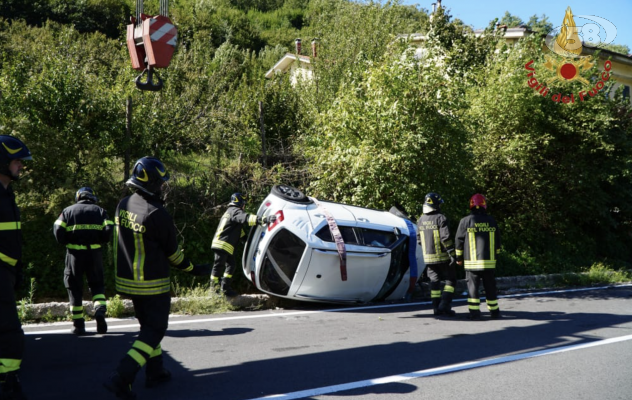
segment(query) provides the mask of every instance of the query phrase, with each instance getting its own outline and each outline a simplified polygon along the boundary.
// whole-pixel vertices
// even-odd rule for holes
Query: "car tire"
[[[291,186],[285,185],[276,185],[272,187],[271,193],[278,197],[291,202],[298,203],[307,204],[312,203],[312,200],[307,197],[303,192],[298,189]]]

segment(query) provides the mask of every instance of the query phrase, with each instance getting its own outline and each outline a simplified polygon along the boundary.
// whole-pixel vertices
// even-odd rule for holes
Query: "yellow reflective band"
[[[18,260],[10,257],[2,253],[0,253],[0,261],[4,262],[10,265],[10,266],[14,266],[17,264]]]
[[[162,171],[156,166],[155,168],[158,172],[161,177],[164,177],[166,174],[166,169],[163,171]]]
[[[91,249],[100,249],[101,247],[102,246],[98,244],[84,245],[68,244],[65,246],[69,249],[78,250],[88,250],[88,248]]]
[[[0,374],[8,373],[9,372],[16,371],[20,369],[21,361],[23,360],[17,359],[0,358]]]
[[[93,296],[92,300],[95,301],[100,300],[104,300],[106,299],[104,294],[97,294]]]
[[[257,216],[255,215],[249,215],[248,220],[247,219],[248,223],[249,226],[253,226],[256,225],[257,220]]]
[[[496,266],[496,260],[479,260],[475,261],[465,260],[464,263],[464,268],[467,269],[494,269]]]
[[[154,350],[151,354],[150,357],[151,358],[157,357],[161,355],[162,354],[161,345],[159,344]]]
[[[183,269],[183,271],[188,272],[192,271],[194,267],[194,265],[190,262],[189,266],[187,268]]]
[[[71,306],[71,308],[70,308],[72,312],[82,312],[83,310],[83,306]]]
[[[168,257],[168,259],[171,265],[175,266],[180,264],[184,259],[184,254],[181,247],[179,245],[175,253]]]
[[[445,241],[444,244],[445,247],[448,248],[452,247],[454,244],[453,240],[448,239],[448,240]]]
[[[21,222],[19,221],[15,222],[6,222],[0,223],[0,230],[20,230],[21,228]]]
[[[444,292],[453,293],[454,293],[455,288],[453,286],[449,285],[446,284],[444,287]]]
[[[478,305],[468,305],[468,309],[471,310],[480,310],[480,306]]]
[[[146,281],[137,281],[116,277],[116,289],[122,293],[140,295],[151,295],[167,293],[170,291],[170,279],[168,278]]]
[[[100,231],[103,229],[103,225],[89,224],[85,224],[81,225],[76,225],[66,226],[66,231],[87,230],[96,230]]]
[[[67,226],[66,222],[65,222],[62,220],[59,219],[55,221],[54,225],[57,225],[65,228]]]
[[[111,220],[104,220],[104,225],[114,225],[114,222]]]
[[[437,230],[433,230],[433,238],[435,249],[435,254],[440,254],[441,252],[441,244],[440,240],[439,231]]]
[[[143,177],[137,176],[136,178],[141,181],[144,182],[148,182],[148,176],[145,170],[146,169],[142,169]]]
[[[446,252],[441,254],[424,254],[424,261],[427,263],[433,263],[444,262],[449,260],[449,257]]]
[[[12,149],[10,148],[3,142],[2,144],[5,149],[12,155],[17,153],[21,151],[22,149],[22,147],[20,147],[16,149]]]
[[[462,256],[463,254],[463,250],[456,249],[455,251],[457,256]]]
[[[489,233],[490,243],[490,258],[491,260],[495,260],[495,255],[494,251],[495,247],[495,232],[490,231]]]
[[[470,298],[467,299],[468,303],[480,303],[480,299]]]
[[[494,311],[499,309],[499,306],[497,305],[491,305],[489,302],[488,305],[487,303],[488,307],[488,308],[490,311]]]
[[[137,351],[134,349],[130,349],[127,354],[132,358],[138,363],[140,367],[143,367],[145,364],[147,360]]]
[[[234,246],[226,242],[216,239],[215,238],[212,242],[212,249],[219,249],[224,250],[230,254],[232,255],[234,251]]]
[[[437,298],[441,297],[441,291],[439,290],[432,290],[431,293],[431,298]]]
[[[144,281],[144,269],[145,251],[143,237],[142,233],[135,232],[133,233],[134,239],[135,253],[133,263],[133,274],[135,280]]]
[[[142,351],[148,355],[151,355],[155,349],[143,342],[138,340],[137,340],[133,343],[132,348],[134,348]]]
[[[470,255],[470,260],[472,261],[476,261],[477,259],[476,242],[476,238],[474,233],[472,232],[468,232],[469,245]]]

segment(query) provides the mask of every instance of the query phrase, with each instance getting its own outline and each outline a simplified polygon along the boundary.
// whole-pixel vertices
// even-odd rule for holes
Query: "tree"
[[[523,25],[525,25],[524,21],[519,17],[511,14],[509,11],[506,11],[502,18],[497,22],[501,25],[505,25],[509,28],[517,27]]]

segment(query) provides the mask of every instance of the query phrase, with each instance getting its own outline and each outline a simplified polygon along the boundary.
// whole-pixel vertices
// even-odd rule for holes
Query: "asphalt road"
[[[436,319],[428,302],[347,308],[319,307],[307,304],[301,309],[272,310],[189,317],[172,317],[167,335],[162,343],[166,367],[172,371],[174,380],[158,388],[144,389],[144,372],[139,373],[134,389],[139,399],[166,400],[247,400],[263,398],[288,399],[462,399],[466,400],[511,399],[632,399],[632,285],[577,290],[520,294],[501,298],[499,302],[504,317],[499,320],[468,321],[467,307],[463,299],[454,303],[457,317]],[[115,399],[101,385],[131,346],[138,331],[136,319],[120,320],[109,319],[109,334],[76,337],[69,333],[70,324],[36,325],[26,326],[26,353],[22,370],[22,382],[29,399]]]

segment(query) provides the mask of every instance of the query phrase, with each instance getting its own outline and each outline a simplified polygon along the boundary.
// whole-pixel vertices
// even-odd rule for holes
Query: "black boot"
[[[82,335],[86,335],[85,325],[85,321],[82,317],[81,319],[77,319],[73,320],[73,328],[71,329],[71,333],[72,333],[79,336]]]
[[[481,314],[480,310],[469,310],[470,314],[468,317],[468,319],[473,320],[481,320]]]
[[[152,388],[158,386],[171,380],[171,372],[163,367],[159,372],[154,372],[150,373],[148,369],[146,376],[145,387]]]
[[[497,319],[501,318],[500,310],[498,309],[496,310],[494,310],[490,311],[492,320],[493,319]]]
[[[442,312],[438,308],[441,301],[441,299],[439,298],[433,298],[432,300],[433,308],[433,312],[435,316],[443,315],[442,314]]]
[[[443,315],[452,317],[456,315],[456,312],[451,309],[451,305],[453,294],[453,293],[443,291],[442,295],[441,300],[438,306],[438,309],[441,313]]]
[[[234,291],[231,287],[231,284],[232,278],[223,277],[221,283],[221,290],[223,294],[227,297],[234,297],[238,295],[238,293]]]
[[[109,391],[115,394],[119,398],[125,400],[136,400],[136,395],[131,389],[131,383],[127,382],[115,371],[111,376],[109,380],[102,385]]]
[[[17,371],[13,371],[4,374],[0,374],[0,388],[1,386],[0,400],[25,400],[27,399],[22,390]]]
[[[107,323],[105,318],[106,312],[106,307],[99,307],[96,311],[94,317],[96,321],[97,327],[97,331],[99,334],[103,334],[107,333]]]

